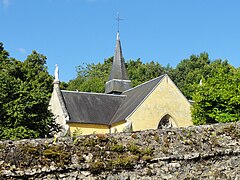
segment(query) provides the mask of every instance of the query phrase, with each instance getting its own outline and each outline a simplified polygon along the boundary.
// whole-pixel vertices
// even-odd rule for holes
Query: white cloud
[[[23,48],[17,48],[17,51],[21,53],[21,54],[25,54],[26,52],[27,51]]]
[[[10,3],[10,0],[2,0],[2,3],[5,8],[9,7]]]

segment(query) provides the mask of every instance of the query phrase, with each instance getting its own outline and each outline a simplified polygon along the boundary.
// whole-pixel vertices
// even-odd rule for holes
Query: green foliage
[[[129,77],[131,80],[133,87],[145,82],[152,79],[157,77],[165,73],[166,73],[167,69],[163,67],[157,62],[152,61],[149,63],[144,64],[140,59],[135,60],[137,61],[131,60],[126,63],[126,69],[127,67]]]
[[[229,67],[230,67],[227,61],[223,61],[220,59],[211,62],[207,53],[201,53],[199,56],[193,55],[188,59],[186,59],[182,60],[172,72],[171,76],[173,80],[177,86],[183,93],[187,98],[188,99],[192,99],[194,94],[195,94],[195,90],[201,80],[206,79],[210,77],[213,77],[218,72],[218,68],[220,67],[224,68],[226,73],[230,71]]]
[[[151,156],[152,155],[154,151],[153,148],[148,147],[144,149],[143,149],[141,153],[143,155]]]
[[[103,64],[97,63],[99,64],[84,64],[83,66],[79,66],[77,67],[77,71],[78,75],[77,75],[76,79],[72,80],[69,81],[67,88],[69,90],[77,90],[87,92],[104,92],[105,90],[105,84],[108,80],[111,68],[112,60],[113,62],[113,57],[110,58],[106,60],[105,60]],[[167,72],[171,74],[173,69],[170,67],[162,67],[159,63],[151,61],[152,62],[144,64],[139,58],[137,61],[131,60],[126,62],[126,66],[128,73],[130,79],[131,79],[133,87],[138,85],[149,80],[157,77]]]
[[[124,155],[120,155],[115,158],[112,162],[112,166],[117,169],[132,169],[135,165],[139,158],[140,157],[136,155],[122,154]]]
[[[105,165],[102,161],[98,160],[94,161],[96,162],[91,162],[89,166],[89,168],[90,172],[94,174],[98,174],[106,168],[104,167]]]
[[[229,65],[227,61],[223,61],[219,59],[211,62],[209,58],[207,53],[201,53],[200,56],[193,55],[188,59],[181,61],[173,72],[173,79],[176,84],[187,98],[194,100],[192,111],[193,123],[197,125],[202,124],[206,124],[220,122],[228,122],[235,121],[239,120],[239,102],[239,71],[230,65]]]
[[[8,53],[4,49],[1,43],[0,54],[0,93],[0,130],[1,128],[0,139],[12,139],[33,138],[50,136],[51,130],[57,131],[58,127],[55,123],[51,113],[48,109],[48,105],[52,89],[52,77],[48,73],[45,65],[46,61],[46,57],[40,54],[35,51],[23,62],[8,57]]]
[[[113,60],[113,58],[108,58],[110,59],[105,60],[103,64],[100,63],[96,64],[84,64],[82,67],[81,65],[77,67],[77,71],[78,75],[76,79],[72,80],[69,81],[67,89],[70,90],[77,90],[85,92],[104,92],[105,90],[105,83],[108,79],[108,78],[110,71],[111,64]]]
[[[67,151],[62,147],[58,145],[51,145],[50,147],[42,151],[44,152],[42,152],[43,156],[44,156],[54,162],[59,166],[62,167],[64,167],[65,164],[69,164],[71,161],[71,153]]]
[[[60,86],[59,84],[61,90],[66,90],[68,87],[68,83],[64,82],[60,82]]]
[[[183,93],[188,99],[191,99],[193,94],[195,90],[195,85],[199,83],[199,82],[206,74],[205,70],[206,68],[210,63],[209,57],[207,53],[202,53],[198,56],[192,55],[189,59],[185,59],[180,62],[174,70],[173,75],[173,80],[176,84],[177,86]]]
[[[125,147],[121,144],[117,144],[113,145],[110,149],[111,151],[118,152],[124,152]]]
[[[136,155],[137,154],[141,154],[140,148],[134,144],[129,144],[127,147],[127,148],[132,154]]]
[[[20,139],[35,138],[39,137],[36,135],[38,135],[35,131],[22,126],[21,126],[14,128],[2,127],[1,125],[0,130],[0,137],[3,139]]]
[[[79,136],[83,133],[82,132],[81,128],[77,128],[73,131],[72,136],[74,137]]]
[[[197,125],[202,124],[206,124],[220,122],[224,123],[227,122],[232,122],[240,120],[240,71],[229,65],[227,66],[223,65],[219,65],[216,67],[216,71],[213,76],[203,80],[202,86],[196,86],[196,92],[193,97],[193,99],[195,102],[193,105],[192,112],[193,122]]]

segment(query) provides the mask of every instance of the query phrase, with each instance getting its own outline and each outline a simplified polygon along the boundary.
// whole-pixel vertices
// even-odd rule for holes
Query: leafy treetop
[[[52,113],[48,110],[48,105],[52,89],[52,77],[48,73],[45,65],[46,61],[46,57],[34,51],[27,58],[24,62],[19,61],[13,58],[9,58],[9,54],[4,49],[2,44],[0,44],[0,83],[0,139],[15,139],[30,138],[47,137],[51,136],[51,132],[56,131],[59,129],[53,118]]]

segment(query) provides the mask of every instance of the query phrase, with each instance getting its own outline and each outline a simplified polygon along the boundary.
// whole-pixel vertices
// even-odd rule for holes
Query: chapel
[[[158,129],[176,127],[184,127],[193,125],[191,118],[190,103],[170,78],[167,74],[162,75],[135,87],[131,87],[131,81],[128,76],[124,61],[120,40],[119,32],[117,32],[116,44],[115,48],[114,57],[109,78],[105,85],[105,93],[100,93],[84,92],[61,90],[59,86],[58,71],[58,66],[56,66],[53,92],[50,102],[50,108],[54,115],[57,123],[61,125],[62,129],[60,135],[71,134],[78,129],[82,134],[103,133],[110,133],[136,131],[140,131],[150,129]]]

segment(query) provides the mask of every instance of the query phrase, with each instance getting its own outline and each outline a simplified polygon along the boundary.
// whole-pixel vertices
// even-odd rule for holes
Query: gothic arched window
[[[158,125],[158,129],[169,128],[171,128],[173,126],[171,120],[170,121],[171,117],[171,116],[167,114],[167,115],[164,116],[160,121]]]

